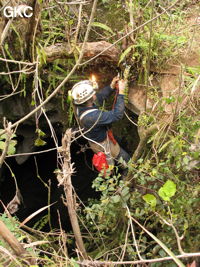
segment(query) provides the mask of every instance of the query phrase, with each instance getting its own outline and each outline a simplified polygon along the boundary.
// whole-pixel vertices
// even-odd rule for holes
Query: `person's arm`
[[[110,111],[105,111],[97,110],[90,114],[88,114],[87,121],[90,125],[90,127],[94,124],[103,126],[108,125],[112,123],[121,119],[122,119],[124,112],[125,107],[124,100],[124,93],[125,85],[124,81],[119,81],[119,93],[117,97],[117,101],[116,101],[114,109]]]
[[[97,101],[100,106],[103,105],[103,101],[113,92],[116,90],[114,89],[113,89],[109,86],[107,86],[103,88],[100,92],[96,93]]]
[[[108,125],[119,120],[123,118],[124,111],[125,107],[124,102],[124,97],[123,95],[119,95],[118,94],[117,99],[114,109],[110,111],[98,111],[99,119],[97,123],[97,125]]]
[[[114,77],[110,85],[111,86],[107,86],[103,88],[100,92],[96,93],[97,100],[99,105],[102,105],[104,100],[113,92],[117,89],[115,89],[116,85],[116,84],[119,80],[119,78],[118,77]]]

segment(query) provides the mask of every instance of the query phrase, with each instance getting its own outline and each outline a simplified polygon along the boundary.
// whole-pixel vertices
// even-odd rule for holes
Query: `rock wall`
[[[153,86],[157,87],[157,90],[161,97],[165,98],[169,98],[170,96],[187,98],[188,94],[198,98],[200,94],[200,77],[199,79],[200,71],[200,17],[198,11],[197,6],[194,6],[190,12],[192,14],[187,16],[185,20],[185,24],[187,27],[187,33],[184,26],[183,29],[179,34],[187,37],[187,43],[183,48],[178,51],[178,55],[174,58],[168,60],[164,66],[159,69],[152,64],[150,67],[150,73],[152,77],[152,81]],[[147,87],[135,84],[130,84],[129,93],[129,103],[127,107],[137,114],[138,114],[145,110],[146,95]],[[194,82],[196,78],[196,82],[190,92],[184,92],[184,86],[187,82],[188,78],[194,78]],[[174,103],[168,104],[166,102],[164,108],[166,113],[172,113],[174,109]],[[149,98],[147,93],[147,109],[151,109],[154,108],[156,103]],[[185,105],[189,102],[186,98],[182,103],[178,105],[179,110],[183,105]],[[193,68],[197,70],[196,74],[191,73]]]

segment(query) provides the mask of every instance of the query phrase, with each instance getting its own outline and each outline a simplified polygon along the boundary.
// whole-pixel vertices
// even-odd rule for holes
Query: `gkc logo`
[[[3,10],[3,13],[6,18],[12,18],[21,17],[30,18],[33,14],[33,8],[29,6],[24,5],[20,5],[18,6],[13,6],[15,7],[10,6],[6,6]]]

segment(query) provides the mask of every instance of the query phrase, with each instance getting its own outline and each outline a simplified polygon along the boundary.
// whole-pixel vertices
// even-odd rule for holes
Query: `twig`
[[[94,0],[90,18],[85,36],[82,46],[80,54],[78,59],[76,63],[64,80],[63,80],[51,94],[37,107],[22,118],[13,124],[12,124],[11,128],[13,128],[17,126],[26,120],[34,114],[39,110],[53,98],[59,91],[69,79],[71,76],[80,65],[80,63],[83,57],[84,51],[85,46],[89,35],[90,29],[91,31],[91,26],[94,16],[95,13],[98,0]],[[5,130],[0,133],[0,135],[1,135],[5,133]]]
[[[125,240],[125,244],[124,244],[121,258],[121,261],[123,261],[126,251],[127,244],[128,240],[128,235],[130,226],[130,222],[129,220],[128,226],[126,232]]]
[[[84,51],[85,46],[89,36],[89,31],[90,33],[92,23],[94,18],[94,15],[95,13],[98,0],[94,0],[91,13],[89,23],[88,21],[88,25],[87,29],[83,43],[79,57],[78,62],[79,67],[81,62],[81,61],[83,57]]]
[[[134,30],[135,23],[134,23],[133,8],[133,1],[131,0],[129,0],[129,15],[131,28],[132,32]],[[134,37],[133,32],[131,33],[130,37],[132,42],[134,42]]]
[[[181,255],[184,255],[185,253],[182,248],[181,245],[181,239],[182,239],[179,235],[176,228],[175,227],[172,222],[172,219],[171,222],[169,222],[165,219],[159,214],[156,212],[155,214],[160,218],[161,218],[162,221],[169,226],[172,227],[173,230],[176,236],[178,248]],[[169,209],[169,211],[171,215],[171,211]]]
[[[15,237],[1,220],[0,221],[0,234],[2,237],[9,245],[12,249],[14,251],[15,255],[19,256],[23,258],[26,263],[29,262],[31,264],[35,264],[35,261],[32,257],[31,259],[29,254],[23,247]],[[27,256],[27,255],[29,255],[29,260]],[[26,261],[25,261],[25,257],[27,258]]]
[[[0,101],[2,101],[14,95],[19,94],[24,91],[23,90],[22,88],[22,90],[17,92],[13,92],[10,94],[1,95],[0,97]]]
[[[159,128],[160,127],[156,124],[154,124],[145,131],[144,132],[142,137],[141,138],[137,148],[134,153],[132,157],[132,161],[134,162],[138,160],[142,153],[147,141],[149,137],[153,132]]]
[[[162,257],[164,258],[148,259],[132,261],[87,261],[82,261],[84,262],[77,261],[78,264],[83,264],[83,266],[110,266],[115,265],[113,266],[120,265],[127,265],[129,266],[139,264],[150,263],[154,263],[159,262],[170,261],[174,259],[171,257]],[[198,253],[189,253],[182,255],[176,255],[176,258],[185,258],[196,257],[200,257],[200,252],[196,252]]]
[[[22,228],[20,227],[24,227],[25,224],[37,215],[43,211],[47,209],[51,206],[55,204],[57,202],[53,202],[55,203],[52,203],[49,205],[43,207],[34,212],[30,215],[21,223],[20,223],[19,227]]]
[[[198,82],[200,81],[200,74],[197,79],[195,81],[192,87],[191,91],[191,95],[195,95],[194,94],[197,89]]]
[[[12,88],[13,92],[15,92],[15,88],[13,82],[12,77],[10,73],[10,69],[7,60],[6,62],[6,66],[8,70],[8,73],[10,74],[8,74]],[[5,55],[4,47],[2,46],[0,46],[2,53],[4,57],[5,59],[6,57],[6,53]]]
[[[171,250],[167,248],[167,246],[162,242],[154,235],[150,232],[143,226],[134,218],[132,216],[130,217],[139,227],[140,225],[140,229],[141,227],[144,232],[145,232],[154,240],[160,245],[167,254],[173,258],[174,262],[176,262],[179,267],[185,267],[185,265],[178,259],[177,258]]]
[[[140,254],[140,253],[136,239],[134,230],[132,222],[131,217],[130,211],[127,205],[126,206],[128,212],[128,216],[130,220],[131,229],[134,242],[138,256],[140,260],[144,260],[143,259]]]
[[[35,59],[35,43],[36,33],[40,19],[41,15],[41,7],[38,1],[35,1],[34,7],[34,11],[33,15],[34,14],[32,18],[31,17],[31,21],[30,23],[32,24],[30,28],[31,28],[31,33],[29,34],[33,36],[30,36],[29,42],[32,42],[31,47],[32,57],[31,55],[33,62]]]
[[[151,21],[150,24],[149,35],[150,33],[149,39],[148,56],[146,66],[146,82],[145,80],[146,84],[145,97],[145,106],[144,108],[146,112],[147,106],[147,102],[148,98],[147,98],[149,87],[149,82],[150,66],[151,54],[152,44],[153,28],[153,21]],[[151,19],[153,18],[154,12],[154,0],[152,0],[151,5]]]
[[[70,2],[57,2],[60,4],[74,5],[82,4],[83,5],[90,3],[92,1],[83,1],[75,0],[77,1],[72,2],[74,1]]]
[[[12,23],[13,19],[12,19],[8,20],[8,21],[4,29],[2,35],[1,33],[0,46],[2,46],[8,34],[8,32]]]
[[[7,163],[5,160],[5,164],[9,170],[12,177],[13,177],[15,185],[15,190],[16,190],[14,198],[7,204],[7,207],[5,207],[6,211],[7,211],[11,214],[15,213],[19,208],[19,206],[23,201],[23,199],[18,186],[17,180],[14,173],[13,173],[11,168]]]
[[[55,147],[50,149],[40,151],[32,152],[22,153],[10,155],[6,156],[6,158],[14,157],[23,156],[30,155],[34,155],[38,154],[47,153],[51,151],[57,150],[58,149],[62,147]]]
[[[83,4],[80,4],[79,10],[78,21],[75,34],[73,47],[72,51],[73,50],[77,47],[76,46],[78,38],[79,31],[81,26],[81,17]]]
[[[109,46],[98,54],[90,59],[78,65],[80,65],[81,66],[86,64],[90,62],[101,55],[106,51],[117,44],[118,43],[120,42],[128,36],[132,34],[134,32],[143,27],[149,23],[155,20],[164,14],[170,9],[176,5],[180,0],[177,0],[176,2],[171,5],[161,13],[139,26],[134,29],[125,35],[120,38],[111,45]]]
[[[1,167],[3,163],[7,153],[10,141],[12,137],[13,131],[11,130],[11,126],[12,126],[11,122],[9,122],[5,130],[6,134],[7,134],[5,142],[5,147],[0,158],[0,167]]]
[[[18,64],[28,65],[32,66],[36,64],[38,62],[31,62],[33,63],[29,62],[26,62],[22,61],[12,60],[0,57],[0,61],[8,62]]]
[[[138,127],[138,124],[133,121],[128,115],[125,110],[124,113],[128,120],[134,125]]]
[[[67,202],[67,206],[70,219],[72,227],[75,237],[77,245],[83,259],[87,259],[88,258],[82,238],[77,216],[75,208],[76,204],[72,191],[71,176],[73,172],[73,166],[71,163],[70,147],[72,135],[72,133],[71,129],[68,129],[65,134],[62,140],[62,154],[64,158],[64,162],[62,168],[62,175],[61,177],[57,176],[58,182],[59,180],[59,185],[63,185],[64,186],[64,190]]]
[[[180,95],[181,93],[181,89],[184,82],[183,75],[183,67],[181,63],[181,68],[179,80],[178,93],[176,96],[176,100],[175,105],[173,112],[173,120],[176,120],[176,118],[178,114],[179,109],[178,108]]]
[[[30,74],[35,72],[35,70],[31,70],[32,68],[31,67],[28,69],[24,69],[16,71],[4,72],[0,72],[0,75],[6,75],[13,74],[17,73]]]
[[[22,263],[21,263],[17,260],[15,256],[10,253],[9,250],[8,250],[5,248],[1,246],[0,245],[0,249],[1,255],[3,252],[6,256],[6,260],[5,258],[6,262],[4,265],[1,266],[6,266],[9,264],[7,263],[11,261],[11,260],[17,262],[15,263],[19,265],[16,266],[21,267],[22,267]],[[8,256],[10,259],[10,260],[8,260]],[[1,263],[2,265],[2,262]]]

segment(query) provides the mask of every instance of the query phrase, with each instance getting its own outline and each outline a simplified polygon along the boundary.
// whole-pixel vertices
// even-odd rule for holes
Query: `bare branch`
[[[19,242],[6,226],[0,219],[0,234],[2,237],[9,245],[13,250],[15,254],[16,255],[24,258],[26,256],[27,258],[28,253]],[[26,261],[27,262],[29,262],[31,264],[35,264],[35,260],[30,258],[30,255],[28,260],[28,257]]]
[[[8,21],[0,37],[1,37],[0,40],[0,46],[2,46],[9,32],[10,27],[12,23],[13,19],[12,19],[8,20]]]
[[[88,258],[82,238],[80,229],[77,216],[75,206],[76,208],[76,203],[72,191],[71,176],[73,172],[73,166],[71,163],[70,147],[72,135],[72,133],[71,129],[68,129],[65,134],[62,140],[62,154],[64,158],[64,162],[62,168],[62,175],[60,172],[57,177],[59,184],[64,186],[64,190],[67,202],[67,206],[70,219],[72,227],[75,237],[77,245],[77,246],[84,260]]]
[[[133,224],[131,218],[131,214],[129,209],[127,205],[126,204],[126,208],[128,212],[128,214],[130,221],[131,229],[134,242],[138,256],[140,260],[144,260],[143,259],[140,253],[136,238],[134,229]]]
[[[0,167],[1,167],[3,163],[7,153],[10,141],[12,137],[13,131],[11,130],[11,126],[12,126],[11,122],[9,122],[5,130],[6,134],[7,134],[5,142],[5,146],[1,156],[0,159]]]
[[[101,53],[101,56],[106,58],[106,60],[114,62],[117,62],[119,58],[120,50],[115,47],[113,47],[109,48],[111,44],[105,41],[100,41],[98,42],[89,42],[85,43],[85,45],[83,53],[83,58],[92,58],[98,54]],[[57,43],[52,45],[45,48],[44,49],[45,55],[46,53],[46,58],[47,62],[50,62],[56,59],[61,58],[72,57],[73,55],[71,52],[70,45],[66,42],[62,42],[64,43]],[[82,43],[78,44],[77,45],[78,50],[83,44]],[[74,46],[74,50],[76,48],[75,44]],[[108,49],[105,50],[105,48],[108,48]],[[103,53],[100,52],[104,51]]]
[[[142,28],[146,25],[162,16],[164,14],[169,10],[175,6],[180,0],[177,0],[176,2],[171,5],[161,13],[156,16],[153,18],[147,21],[141,25],[132,30],[128,33],[120,38],[111,45],[103,50],[103,51],[98,54],[92,58],[86,61],[81,63],[80,66],[87,64],[104,53],[109,49],[111,48],[120,42],[128,36],[132,34],[134,32],[140,29],[141,28]]]
[[[89,35],[90,29],[91,31],[91,26],[94,16],[98,0],[94,0],[90,18],[84,40],[79,57],[76,63],[66,77],[57,87],[41,104],[25,116],[13,124],[12,124],[11,128],[13,128],[17,126],[26,120],[34,114],[39,110],[53,98],[59,91],[69,79],[71,76],[80,65],[81,61],[83,57],[85,48]],[[0,133],[0,135],[1,135],[5,133],[5,130]]]
[[[7,59],[5,58],[1,58],[0,56],[0,61],[8,62],[17,64],[30,65],[32,66],[36,64],[38,62],[26,62],[14,60]]]
[[[141,136],[140,137],[140,141],[137,148],[134,153],[132,157],[132,161],[134,162],[138,160],[140,157],[143,151],[147,141],[149,137],[153,132],[159,128],[160,127],[156,124],[154,125],[153,125],[145,131],[145,129],[143,132]]]
[[[138,264],[153,263],[159,262],[170,261],[174,259],[171,257],[162,257],[164,258],[148,259],[132,261],[91,261],[87,260],[82,262],[78,261],[77,262],[78,264],[82,264],[86,266],[110,266],[115,265],[113,266],[120,265],[127,265],[129,266]],[[176,255],[177,258],[189,258],[200,257],[200,252],[196,253],[187,253],[183,255]]]

